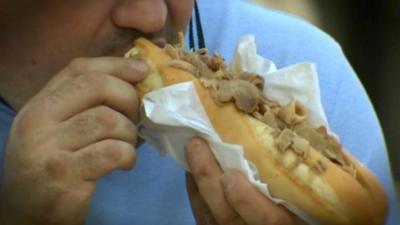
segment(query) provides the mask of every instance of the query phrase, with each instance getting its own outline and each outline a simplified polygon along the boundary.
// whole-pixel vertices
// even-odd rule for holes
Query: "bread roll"
[[[146,80],[136,86],[141,97],[151,91],[167,86],[188,81],[192,81],[203,106],[214,128],[224,142],[242,145],[244,149],[245,158],[256,165],[261,180],[267,184],[272,195],[288,202],[300,209],[320,224],[333,225],[377,225],[384,224],[388,208],[387,197],[377,178],[347,152],[326,131],[323,127],[313,128],[307,124],[305,111],[296,101],[286,106],[278,106],[273,102],[266,99],[255,90],[262,84],[253,74],[242,79],[239,75],[233,75],[224,67],[219,56],[207,57],[203,49],[198,53],[184,53],[182,45],[176,47],[169,45],[164,49],[159,48],[146,39],[141,38],[136,40],[134,48],[125,55],[129,57],[138,57],[144,59],[152,70]],[[235,84],[239,86],[240,91],[235,90]],[[209,68],[203,68],[205,64]]]

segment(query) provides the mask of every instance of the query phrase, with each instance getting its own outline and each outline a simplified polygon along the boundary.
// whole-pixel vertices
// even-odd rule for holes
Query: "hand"
[[[7,145],[3,186],[0,192],[0,224],[83,224],[86,212],[98,178],[116,169],[132,169],[135,159],[135,145],[137,137],[137,131],[134,123],[138,118],[138,109],[139,101],[136,91],[132,85],[144,79],[147,73],[147,67],[142,61],[112,57],[102,57],[100,58],[83,58],[75,60],[57,74],[53,78],[38,94],[25,105],[17,115],[13,123]]]
[[[239,171],[232,171],[223,173],[207,144],[202,140],[198,138],[194,138],[186,145],[186,156],[192,174],[187,174],[187,187],[196,221],[200,225],[284,225],[305,224],[283,207],[276,204],[267,198],[253,186],[249,182]]]

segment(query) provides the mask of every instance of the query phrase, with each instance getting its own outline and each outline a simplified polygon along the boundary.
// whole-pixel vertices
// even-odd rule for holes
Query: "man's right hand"
[[[135,147],[137,136],[135,123],[138,119],[139,98],[133,84],[141,81],[146,77],[148,69],[144,62],[136,60],[111,57],[85,58],[73,60],[67,67],[62,70],[34,97],[25,105],[17,115],[12,126],[6,150],[5,168],[3,186],[0,193],[0,224],[83,224],[84,220],[97,179],[115,169],[132,169],[135,159]]]

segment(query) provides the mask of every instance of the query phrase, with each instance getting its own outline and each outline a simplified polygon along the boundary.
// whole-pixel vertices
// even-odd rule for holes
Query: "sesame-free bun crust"
[[[224,142],[243,145],[245,158],[256,165],[261,180],[268,184],[269,189],[273,196],[285,200],[304,212],[309,217],[321,224],[331,225],[379,225],[384,224],[387,211],[387,199],[382,187],[374,175],[370,172],[348,153],[344,153],[355,166],[357,173],[356,179],[311,147],[305,159],[300,160],[298,156],[291,151],[283,152],[279,151],[274,143],[273,129],[249,115],[237,109],[232,103],[218,104],[213,100],[208,89],[204,87],[196,77],[187,71],[167,66],[172,59],[161,49],[145,39],[139,38],[135,43],[135,49],[139,51],[140,56],[150,65],[152,72],[151,77],[136,86],[141,96],[152,90],[162,87],[192,80],[202,104],[214,128]],[[315,170],[312,166],[318,161],[323,162],[326,170],[322,174]]]

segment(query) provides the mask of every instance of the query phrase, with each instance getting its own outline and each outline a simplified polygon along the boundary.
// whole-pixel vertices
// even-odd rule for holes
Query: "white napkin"
[[[321,102],[320,95],[320,91],[317,72],[314,64],[306,62],[289,66],[282,69],[278,70],[273,62],[258,55],[256,50],[255,37],[251,35],[245,35],[240,39],[232,65],[233,72],[249,72],[259,74],[264,78],[265,82],[263,93],[269,99],[277,102],[281,105],[287,105],[291,100],[296,100],[302,104],[306,109],[309,115],[308,119],[311,125],[316,127],[323,125],[328,128],[327,120]]]
[[[213,152],[223,171],[228,171],[233,169],[241,171],[249,180],[256,187],[269,198],[275,202],[283,205],[295,214],[310,224],[317,224],[311,218],[288,202],[272,197],[268,190],[268,184],[264,183],[258,179],[256,168],[248,161],[244,157],[242,146],[223,143],[211,124],[191,82],[186,82],[156,90],[144,96],[142,110],[143,119],[139,125],[139,133],[144,139],[158,148],[162,154],[167,154],[173,157],[180,164],[188,170],[184,149],[185,144],[194,136],[200,136],[207,140]],[[264,93],[268,98],[284,105],[288,104],[291,100],[297,100],[308,110],[310,123],[314,126],[323,125],[328,126],[325,114],[320,101],[318,78],[315,67],[312,63],[304,63],[291,66],[278,70],[273,62],[256,54],[255,36],[247,35],[242,37],[239,42],[233,62],[231,66],[234,71],[244,71],[260,74],[266,82]]]

